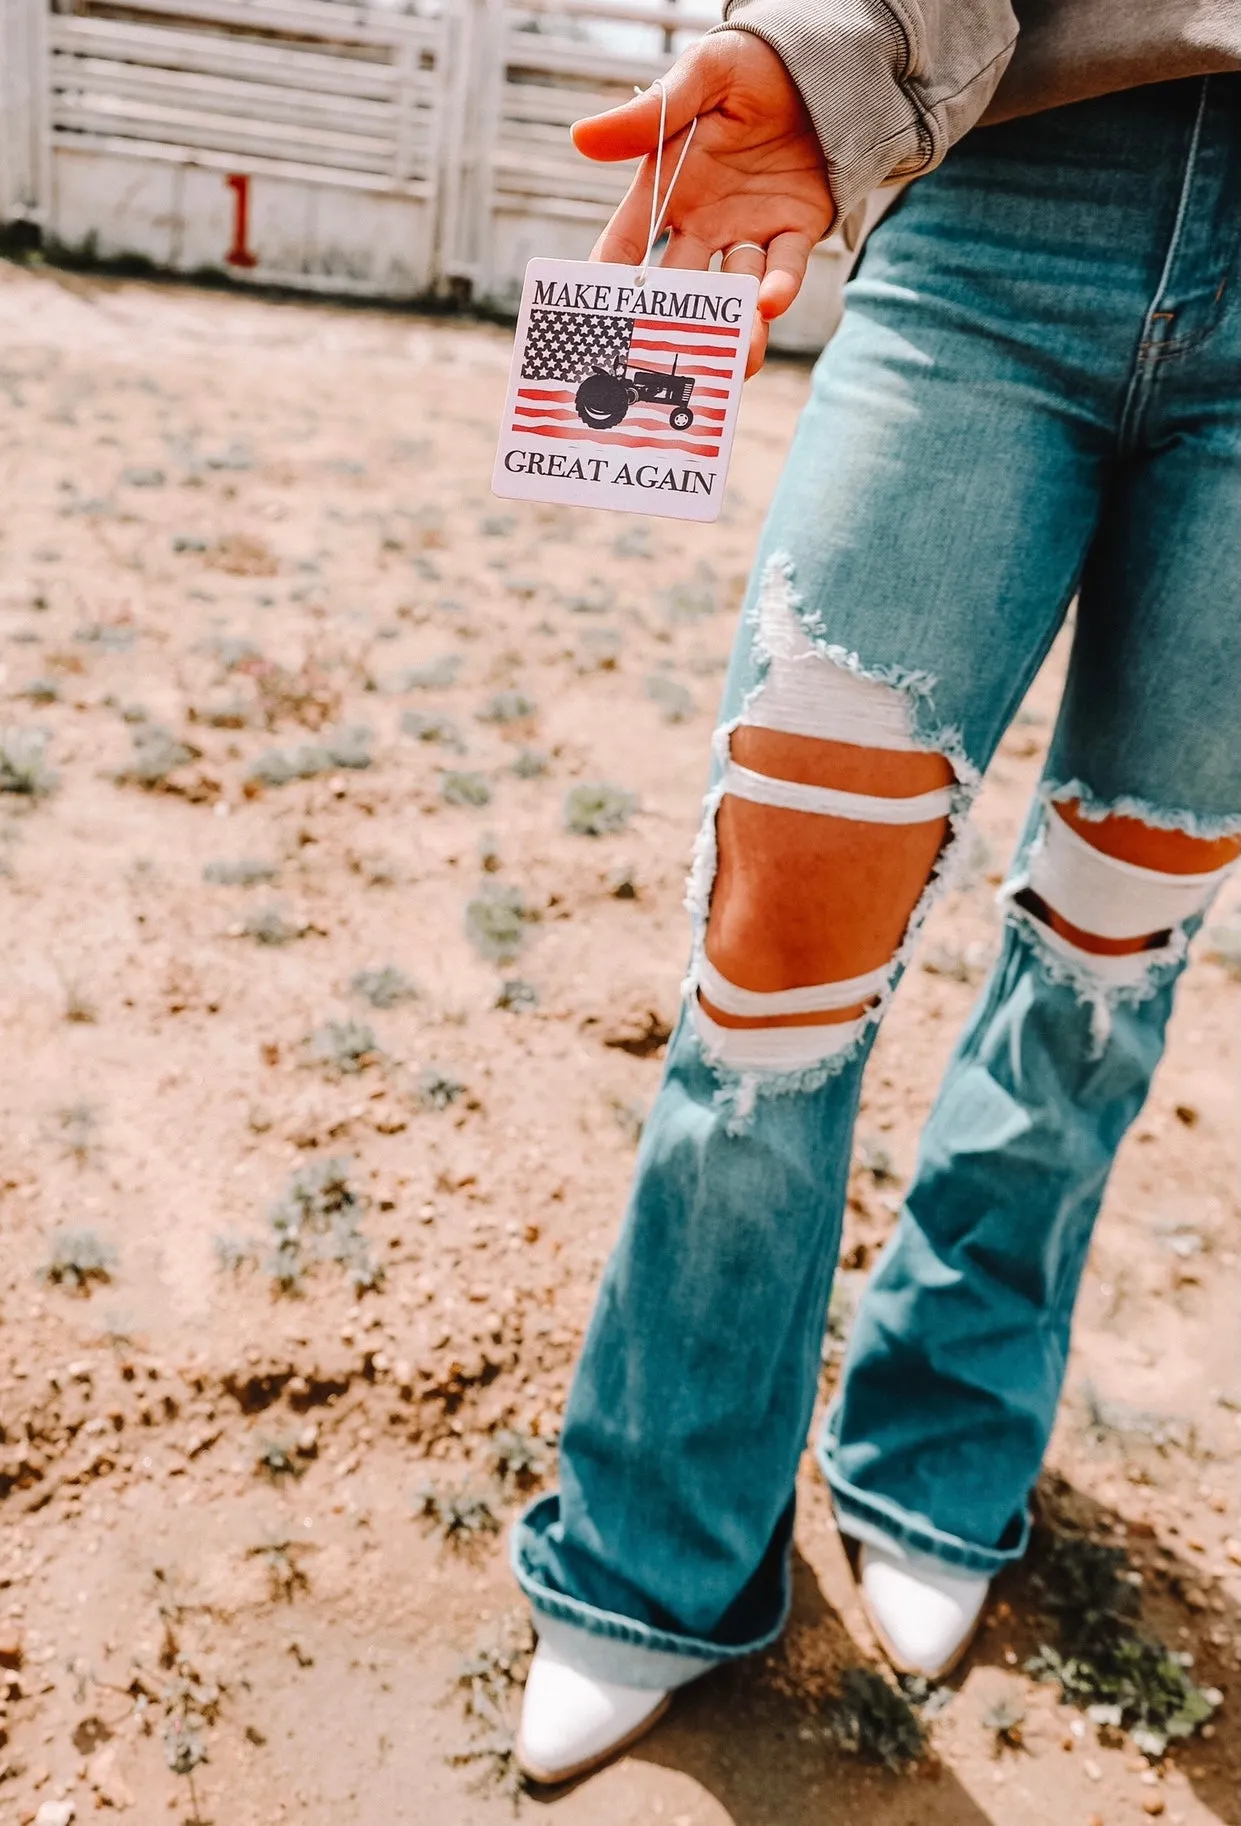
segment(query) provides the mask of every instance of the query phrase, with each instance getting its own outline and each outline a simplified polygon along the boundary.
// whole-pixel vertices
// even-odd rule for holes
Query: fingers
[[[645,254],[649,232],[653,172],[649,161],[644,160],[643,165],[635,175],[624,198],[595,244],[590,256],[591,260],[630,265],[638,264]]]
[[[660,263],[662,267],[699,270],[707,270],[715,250],[711,244],[692,234],[673,230],[666,249]]]
[[[624,199],[592,250],[591,259],[626,264],[640,263],[646,256],[650,232],[654,158],[648,154],[637,172]],[[679,236],[675,231],[661,264],[706,269],[714,249],[694,238]],[[661,176],[661,200],[666,204],[679,153],[685,142],[685,134],[669,135],[665,143]]]
[[[753,322],[751,340],[748,352],[745,379],[749,379],[760,369],[764,362],[769,340],[769,327],[757,313]]]
[[[768,259],[767,253],[756,245],[744,244],[724,251],[721,261],[721,271],[731,274],[745,274],[760,280],[760,294]],[[765,358],[768,340],[767,324],[760,313],[756,311],[751,330],[751,340],[747,357],[746,378],[751,378],[761,367]]]
[[[620,106],[576,123],[570,128],[575,147],[586,156],[601,161],[624,160],[652,151],[658,139],[661,110],[660,90],[654,86]],[[719,100],[719,58],[713,47],[709,51],[704,43],[684,53],[662,79],[667,102],[665,132],[669,139]]]
[[[786,312],[794,301],[801,287],[813,245],[813,238],[805,233],[790,231],[775,236],[768,248],[765,274],[760,285],[758,307],[760,317],[768,322]]]
[[[763,249],[754,244],[745,244],[725,250],[721,260],[721,270],[731,275],[740,274],[751,276],[761,281],[767,269],[767,256]]]

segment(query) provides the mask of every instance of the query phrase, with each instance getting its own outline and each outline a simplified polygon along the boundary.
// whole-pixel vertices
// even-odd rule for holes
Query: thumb
[[[653,86],[615,109],[575,122],[570,131],[577,150],[589,158],[602,161],[626,160],[652,152],[659,138],[661,99],[659,88]],[[700,114],[716,104],[718,83],[713,76],[714,56],[705,55],[703,46],[696,46],[681,56],[661,80],[666,94],[665,138],[670,139]]]

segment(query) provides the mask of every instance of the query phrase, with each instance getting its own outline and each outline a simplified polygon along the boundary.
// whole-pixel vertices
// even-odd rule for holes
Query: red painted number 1
[[[233,238],[232,245],[226,255],[226,263],[235,267],[250,269],[258,265],[257,257],[249,248],[250,177],[244,174],[231,174],[226,177],[226,184],[234,192]]]

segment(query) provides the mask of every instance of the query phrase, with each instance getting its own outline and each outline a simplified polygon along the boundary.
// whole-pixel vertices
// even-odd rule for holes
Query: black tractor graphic
[[[615,372],[598,367],[581,381],[575,396],[576,411],[588,427],[602,429],[617,425],[624,419],[631,406],[642,403],[670,406],[669,423],[675,430],[686,430],[694,421],[688,403],[694,387],[694,377],[677,373],[675,355],[672,372],[636,369],[630,374],[622,363]]]

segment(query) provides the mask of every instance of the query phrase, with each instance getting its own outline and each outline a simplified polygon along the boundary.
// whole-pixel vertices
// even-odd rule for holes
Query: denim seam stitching
[[[1176,213],[1162,269],[1153,297],[1143,320],[1142,331],[1119,421],[1119,445],[1121,449],[1133,448],[1146,402],[1146,390],[1143,383],[1153,376],[1159,364],[1144,355],[1143,350],[1152,343],[1151,329],[1164,299],[1175,259],[1180,247],[1192,185],[1196,173],[1208,92],[1209,79],[1204,77],[1187,154]]]

